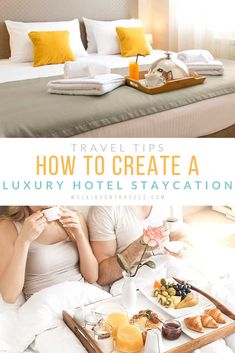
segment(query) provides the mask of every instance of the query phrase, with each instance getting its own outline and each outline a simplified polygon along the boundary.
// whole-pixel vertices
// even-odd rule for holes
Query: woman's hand
[[[79,237],[81,237],[85,235],[84,232],[83,227],[82,227],[78,212],[76,211],[74,211],[64,207],[61,207],[61,215],[60,222],[65,229],[71,237],[71,241],[72,240],[76,241]]]
[[[97,281],[98,277],[98,263],[91,249],[89,241],[88,232],[87,228],[86,223],[82,214],[76,211],[74,211],[64,207],[61,207],[61,217],[60,221],[63,227],[67,232],[71,240],[75,242],[79,253],[80,261],[80,271],[83,276],[88,283],[93,283]]]
[[[30,243],[38,238],[44,230],[47,222],[42,212],[38,211],[37,211],[25,219],[21,230],[19,235],[22,240],[26,242]]]

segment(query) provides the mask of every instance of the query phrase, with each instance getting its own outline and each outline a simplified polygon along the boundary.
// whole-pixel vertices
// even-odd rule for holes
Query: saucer
[[[146,84],[146,80],[144,79],[142,80],[140,80],[141,85],[142,85],[150,89],[153,88],[155,88],[163,86],[163,85],[166,83],[162,82],[152,87],[150,87]]]

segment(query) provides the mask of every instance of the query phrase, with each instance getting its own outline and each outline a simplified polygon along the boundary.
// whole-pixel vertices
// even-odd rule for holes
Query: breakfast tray
[[[226,308],[212,297],[208,296],[212,301],[224,314],[227,318],[229,322],[222,327],[215,329],[209,333],[203,335],[197,338],[191,338],[183,333],[180,339],[175,341],[168,341],[164,340],[164,353],[189,353],[195,350],[205,346],[215,341],[225,337],[235,332],[235,315]],[[87,331],[78,324],[73,317],[74,312],[68,311],[70,312],[63,312],[63,318],[65,323],[72,331],[80,341],[86,349],[88,353],[102,353],[96,342],[87,332]],[[152,305],[139,291],[138,293],[138,302],[140,303],[140,307],[145,306],[151,309]],[[119,303],[122,297],[118,296],[100,302],[88,305],[88,307],[94,308],[97,304],[111,302],[115,303]],[[115,350],[113,353],[117,353]]]
[[[172,80],[167,81],[164,85],[156,87],[151,88],[147,87],[143,84],[144,76],[149,72],[145,71],[141,71],[140,74],[140,80],[134,80],[127,76],[126,79],[126,85],[136,89],[147,94],[153,95],[170,91],[184,88],[204,83],[204,82],[206,78],[205,76],[201,76],[195,72],[191,70],[191,76],[183,78]]]

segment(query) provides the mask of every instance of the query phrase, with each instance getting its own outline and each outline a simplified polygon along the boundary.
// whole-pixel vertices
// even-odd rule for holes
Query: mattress
[[[150,114],[123,122],[118,122],[114,124],[102,127],[94,128],[87,132],[75,134],[74,136],[89,137],[197,137],[213,133],[226,128],[234,124],[235,120],[234,114],[235,108],[235,94],[231,93],[214,98],[208,99],[195,103],[161,112]],[[14,81],[18,81],[43,77],[48,77],[56,75],[61,75],[63,71],[63,65],[53,65],[36,68],[33,67],[31,63],[26,63],[20,64],[12,63],[8,60],[0,60],[0,83]],[[127,73],[129,61],[134,58],[123,58],[119,55],[101,56],[93,54],[81,59],[91,61],[95,60],[104,62],[111,68],[113,72]],[[163,51],[154,51],[152,55],[144,58],[140,58],[140,65],[142,70],[146,69],[152,62],[163,55]]]

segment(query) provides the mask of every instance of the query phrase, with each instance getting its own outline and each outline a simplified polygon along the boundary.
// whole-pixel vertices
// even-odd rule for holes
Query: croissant
[[[199,315],[197,316],[186,318],[185,317],[184,322],[187,328],[194,331],[201,333],[205,332],[201,322],[201,317]]]
[[[205,314],[208,315],[210,315],[217,323],[224,324],[226,323],[226,321],[224,317],[224,316],[220,310],[216,308],[211,308],[213,309],[209,309],[205,310]]]
[[[217,323],[211,316],[207,315],[201,315],[201,322],[203,327],[208,328],[217,328],[219,327]]]

